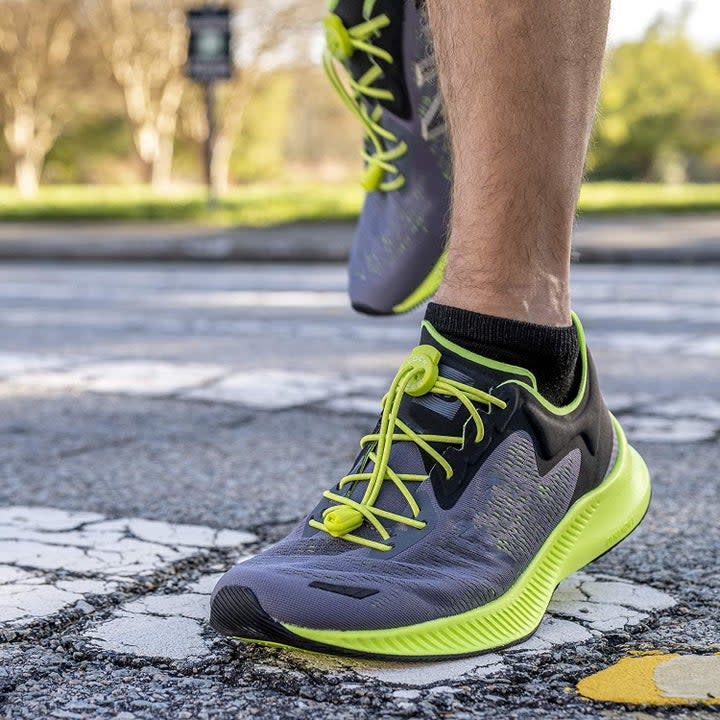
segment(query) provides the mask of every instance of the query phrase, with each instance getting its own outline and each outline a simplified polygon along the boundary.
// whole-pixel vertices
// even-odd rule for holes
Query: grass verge
[[[0,221],[144,221],[189,222],[208,225],[256,227],[288,222],[353,220],[357,215],[362,204],[362,191],[356,183],[289,183],[259,184],[233,188],[216,208],[207,208],[203,188],[178,189],[164,195],[155,194],[145,186],[50,186],[42,188],[37,196],[31,199],[21,198],[12,188],[0,187]],[[580,197],[579,212],[584,215],[710,212],[720,210],[720,184],[691,184],[672,186],[644,183],[599,182],[584,184]]]

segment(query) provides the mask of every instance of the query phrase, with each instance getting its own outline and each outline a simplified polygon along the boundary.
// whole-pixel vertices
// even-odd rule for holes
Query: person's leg
[[[570,325],[569,280],[570,240],[575,208],[596,101],[607,29],[610,0],[452,0],[426,0],[450,132],[454,169],[453,205],[446,277],[436,297],[436,302],[498,316],[548,325]]]

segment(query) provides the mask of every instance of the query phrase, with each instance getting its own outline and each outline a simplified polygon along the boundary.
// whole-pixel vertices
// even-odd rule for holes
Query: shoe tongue
[[[379,31],[375,37],[370,39],[372,44],[390,53],[393,57],[393,63],[387,63],[379,58],[371,59],[365,52],[357,51],[344,63],[356,81],[376,63],[383,70],[383,75],[373,83],[373,87],[388,90],[393,94],[394,100],[379,100],[375,101],[396,115],[405,118],[409,115],[407,92],[405,85],[402,54],[403,42],[404,3],[397,0],[378,0],[374,3],[367,3],[360,0],[339,0],[336,5],[330,4],[331,11],[341,19],[346,29],[350,29],[380,15],[386,14],[390,21],[389,25]],[[363,13],[369,8],[367,16]]]
[[[442,353],[439,365],[439,376],[466,384],[483,391],[492,393],[493,389],[508,380],[515,379],[536,387],[536,381],[532,373],[522,368],[507,365],[486,357],[470,352],[446,339],[435,330],[429,322],[424,321],[419,343],[437,348]],[[468,412],[458,400],[433,394],[429,394],[418,397],[405,396],[401,408],[400,417],[417,431],[441,434],[462,434],[462,428],[468,416]]]

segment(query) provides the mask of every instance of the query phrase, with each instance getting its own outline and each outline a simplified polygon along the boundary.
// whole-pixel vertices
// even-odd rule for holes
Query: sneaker
[[[383,400],[381,417],[374,430],[361,440],[361,451],[352,469],[283,541],[225,573],[213,592],[210,624],[219,632],[238,639],[321,652],[380,658],[429,659],[477,654],[522,642],[536,630],[558,583],[617,544],[639,524],[650,502],[649,471],[603,402],[579,321],[574,318],[581,344],[576,396],[566,407],[555,407],[538,392],[534,375],[520,367],[506,365],[472,353],[444,339],[426,320],[420,344],[404,361]]]
[[[325,19],[326,43],[324,65],[331,83],[363,126],[365,171],[362,184],[367,192],[353,244],[349,266],[349,287],[351,303],[357,311],[372,314],[390,314],[408,311],[434,294],[443,278],[450,191],[450,156],[435,66],[422,12],[412,0],[330,0],[330,13]],[[339,65],[345,68],[350,78],[346,82],[339,76]]]

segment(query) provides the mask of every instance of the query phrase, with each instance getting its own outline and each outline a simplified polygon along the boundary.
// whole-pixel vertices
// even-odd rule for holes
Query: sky
[[[720,2],[716,0],[696,0],[688,2],[684,0],[613,0],[612,5],[609,38],[611,44],[638,38],[659,13],[669,13],[674,16],[680,12],[684,4],[689,4],[693,9],[688,26],[690,34],[696,41],[705,46],[720,46]]]

